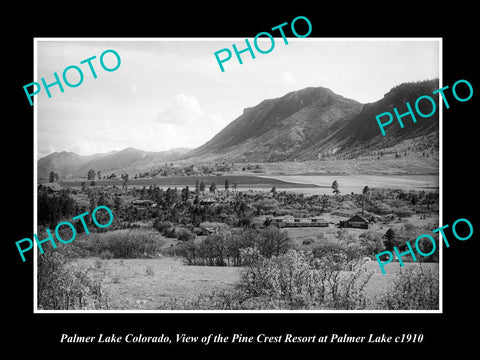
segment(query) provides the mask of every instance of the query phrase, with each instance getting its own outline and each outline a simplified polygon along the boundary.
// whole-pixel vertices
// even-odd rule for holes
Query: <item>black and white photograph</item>
[[[258,39],[258,49],[274,48],[266,55],[242,39],[36,39],[36,76],[44,76],[43,90],[36,97],[36,174],[37,238],[48,239],[47,229],[56,234],[57,248],[48,241],[42,244],[43,254],[36,249],[36,311],[272,311],[441,311],[438,233],[415,242],[418,237],[440,227],[440,95],[434,91],[441,87],[441,38],[410,38],[314,39],[316,38]],[[234,57],[220,65],[212,54],[219,50],[235,53],[232,44],[247,51],[237,53],[243,64]],[[109,228],[99,225],[109,221],[106,211],[94,211],[101,205],[111,210]],[[389,122],[387,115],[375,122],[376,114],[400,113]],[[54,73],[63,74],[59,81],[76,87],[54,84]],[[416,101],[421,95],[431,95],[430,100]],[[415,247],[409,254],[407,240]]]
[[[467,326],[475,321],[478,244],[478,194],[476,173],[478,88],[475,8],[464,4],[394,3],[225,3],[134,4],[25,4],[5,14],[2,64],[7,81],[2,88],[4,127],[2,133],[4,260],[4,348],[21,356],[32,349],[34,356],[115,357],[200,358],[302,356],[351,358],[401,356],[419,357],[441,355],[451,349],[474,350],[476,332]]]

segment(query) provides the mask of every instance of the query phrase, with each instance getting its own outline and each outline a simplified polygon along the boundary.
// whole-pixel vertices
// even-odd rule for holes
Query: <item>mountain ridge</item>
[[[388,111],[393,114],[393,107],[397,107],[400,113],[406,112],[405,102],[413,104],[419,96],[430,94],[438,88],[438,79],[399,84],[386,92],[382,98],[374,102],[363,104],[355,100],[346,98],[325,87],[309,87],[288,93],[278,98],[264,100],[254,106],[244,108],[243,113],[231,122],[204,144],[194,149],[180,148],[159,152],[152,152],[136,149],[131,147],[118,151],[88,155],[80,155],[65,151],[53,153],[38,160],[38,177],[47,177],[50,171],[59,172],[61,176],[84,176],[90,169],[113,172],[152,168],[166,162],[177,161],[190,165],[205,162],[270,162],[315,160],[328,155],[345,156],[392,147],[405,140],[438,133],[438,111],[428,120],[417,116],[417,124],[405,117],[404,128],[400,128],[396,120],[387,127],[387,136],[381,135],[375,116]],[[430,113],[429,104],[420,103],[421,113]],[[438,109],[438,95],[435,100]]]
[[[62,177],[74,177],[85,176],[90,169],[103,172],[115,172],[124,170],[128,168],[134,168],[136,164],[142,163],[142,159],[146,157],[153,162],[162,163],[176,160],[192,149],[186,148],[176,148],[164,151],[156,152],[151,152],[130,147],[120,150],[113,150],[106,153],[98,153],[90,155],[79,155],[73,152],[62,151],[52,153],[42,158],[37,161],[37,177],[46,179],[51,171],[58,173]]]

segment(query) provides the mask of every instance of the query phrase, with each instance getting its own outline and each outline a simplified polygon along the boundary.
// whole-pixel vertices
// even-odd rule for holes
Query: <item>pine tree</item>
[[[188,200],[190,196],[190,193],[189,188],[187,185],[186,187],[182,189],[181,193],[182,197],[182,201],[184,201],[184,202]]]
[[[91,169],[88,172],[87,176],[87,180],[94,180],[96,175],[95,170]]]
[[[321,213],[323,213],[327,204],[328,200],[327,196],[324,194],[323,193],[322,200],[322,204]]]
[[[114,201],[114,206],[115,210],[119,210],[122,203],[121,198],[119,196],[115,196]]]
[[[97,204],[98,206],[103,205],[107,205],[107,200],[104,192],[102,192],[102,194],[101,192],[98,200],[98,204]]]
[[[122,181],[123,179],[122,188],[125,190],[127,190],[129,179],[129,175],[127,174],[122,174],[121,177]]]
[[[217,190],[216,186],[214,182],[212,182],[209,189],[210,192],[215,192]]]
[[[392,250],[395,244],[394,244],[396,236],[392,228],[389,228],[385,234],[385,239],[384,243],[386,250]]]
[[[331,188],[333,189],[333,193],[336,195],[337,195],[341,192],[340,191],[339,189],[338,191],[339,185],[337,181],[336,179],[332,184]]]

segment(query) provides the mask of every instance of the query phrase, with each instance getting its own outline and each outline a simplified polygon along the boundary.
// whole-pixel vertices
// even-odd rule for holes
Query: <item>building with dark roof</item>
[[[353,228],[368,229],[368,221],[362,217],[358,215],[356,215],[351,218],[345,221],[340,221],[340,227],[347,228]]]

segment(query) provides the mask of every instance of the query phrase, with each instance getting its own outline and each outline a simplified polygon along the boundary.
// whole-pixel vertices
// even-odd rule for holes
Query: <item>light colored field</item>
[[[386,176],[376,175],[272,175],[265,176],[273,179],[286,181],[291,183],[308,184],[320,186],[316,188],[306,189],[297,189],[300,191],[320,195],[327,194],[332,195],[331,185],[336,179],[339,185],[339,189],[342,194],[348,194],[352,192],[356,193],[360,193],[366,185],[370,188],[386,188],[407,190],[438,190],[439,182],[439,177],[437,173],[436,175],[390,175]],[[294,188],[290,188],[289,191],[297,190]]]
[[[69,265],[73,268],[89,268],[89,274],[96,279],[101,279],[103,288],[108,292],[110,299],[110,310],[161,310],[164,305],[176,301],[180,303],[201,293],[208,293],[215,289],[227,289],[240,279],[241,268],[229,267],[187,266],[179,258],[168,258],[152,259],[100,260],[93,258],[77,259]],[[376,271],[365,288],[368,299],[372,299],[386,291],[391,284],[396,274],[400,271],[399,263],[391,263],[386,265],[386,274],[383,275],[376,261],[370,261],[366,264],[367,269]],[[430,267],[438,272],[438,263],[427,263],[420,266]],[[406,267],[420,265],[416,263],[407,263]],[[147,268],[152,269],[153,275],[147,274]]]
[[[122,259],[100,260],[95,258],[77,259],[69,265],[75,268],[89,268],[89,274],[102,281],[102,287],[110,294],[110,308],[115,310],[138,309],[156,310],[161,309],[162,304],[172,301],[191,298],[198,294],[216,289],[225,289],[232,285],[239,277],[240,268],[226,267],[191,266],[184,265],[181,259],[165,257],[157,259]],[[153,275],[147,274],[147,268],[152,269]]]

